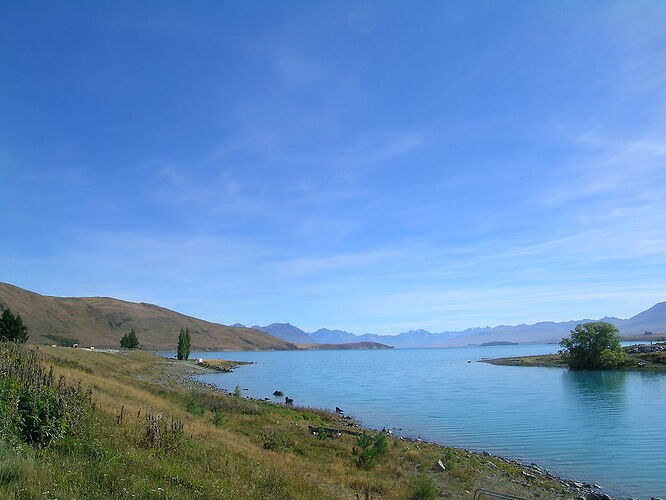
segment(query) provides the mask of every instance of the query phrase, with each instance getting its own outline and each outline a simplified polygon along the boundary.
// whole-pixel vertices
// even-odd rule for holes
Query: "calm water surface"
[[[299,405],[328,408],[338,406],[367,426],[374,428],[403,428],[398,433],[444,444],[489,452],[539,464],[563,476],[601,484],[616,494],[622,493],[647,498],[666,494],[666,374],[607,371],[593,372],[571,372],[565,369],[497,366],[470,361],[488,358],[549,353],[557,350],[557,345],[530,345],[431,349],[193,353],[191,357],[217,358],[256,362],[237,369],[234,373],[203,375],[202,380],[231,391],[238,384],[249,390],[244,393],[257,398],[271,397],[274,390],[281,390]]]

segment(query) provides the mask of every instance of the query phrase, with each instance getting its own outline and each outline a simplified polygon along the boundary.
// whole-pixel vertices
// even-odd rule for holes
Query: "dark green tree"
[[[140,345],[139,340],[133,328],[129,333],[123,336],[120,342],[120,346],[123,348],[132,350],[134,349],[138,349]]]
[[[182,360],[186,360],[189,358],[191,345],[191,341],[189,329],[181,329],[179,334],[177,348],[177,359]]]
[[[560,344],[562,348],[560,352],[571,369],[596,369],[617,368],[627,363],[627,357],[622,349],[617,335],[618,331],[614,325],[606,322],[591,322],[577,325],[568,338],[563,338]]]
[[[0,316],[0,341],[6,342],[11,341],[22,343],[26,343],[28,336],[28,329],[23,323],[21,316],[19,314],[14,315],[9,308],[5,308]]]

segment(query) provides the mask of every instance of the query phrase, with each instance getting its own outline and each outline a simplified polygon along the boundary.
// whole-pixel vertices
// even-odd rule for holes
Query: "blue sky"
[[[359,333],[394,333],[417,328],[440,331],[477,326],[635,314],[666,297],[666,1],[612,2],[313,2],[3,2],[0,18],[0,280],[45,294],[71,296],[99,295],[155,303],[215,322],[254,324],[289,321],[305,329],[340,328]]]

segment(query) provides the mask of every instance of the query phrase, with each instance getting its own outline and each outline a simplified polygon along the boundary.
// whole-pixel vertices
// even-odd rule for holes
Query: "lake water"
[[[573,372],[566,369],[498,366],[470,361],[489,358],[551,353],[557,351],[557,345],[510,346],[428,349],[193,353],[191,357],[218,358],[253,362],[257,364],[239,367],[234,373],[203,375],[200,379],[231,391],[237,384],[249,390],[243,393],[258,398],[271,397],[274,390],[281,390],[299,405],[333,409],[338,406],[370,428],[403,428],[395,433],[448,445],[493,453],[540,465],[564,477],[598,483],[615,495],[628,494],[642,498],[666,495],[666,374],[611,371]]]

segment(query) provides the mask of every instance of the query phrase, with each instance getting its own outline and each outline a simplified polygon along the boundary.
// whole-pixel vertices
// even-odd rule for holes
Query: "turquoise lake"
[[[557,345],[522,345],[515,346],[382,350],[240,352],[192,353],[191,358],[220,358],[257,363],[240,367],[234,373],[203,375],[199,379],[231,391],[237,384],[248,389],[243,394],[258,398],[271,397],[274,390],[281,390],[298,405],[333,409],[338,406],[365,426],[373,428],[401,428],[396,434],[509,457],[542,466],[563,477],[601,484],[609,494],[647,498],[666,495],[666,374],[611,371],[573,372],[566,369],[498,366],[476,362],[481,359],[557,352]]]

